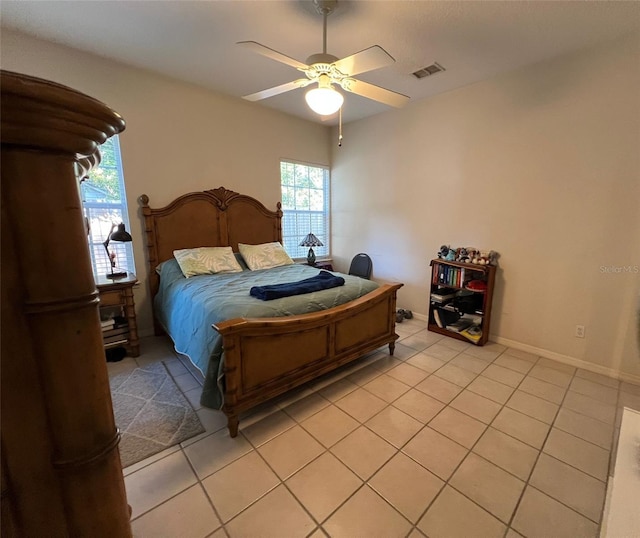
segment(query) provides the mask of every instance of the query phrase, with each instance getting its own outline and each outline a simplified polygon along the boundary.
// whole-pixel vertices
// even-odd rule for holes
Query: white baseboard
[[[508,347],[531,353],[543,357],[596,373],[624,381],[640,385],[640,376],[623,372],[610,368],[573,357],[565,355],[512,340],[495,335],[491,335],[490,340]]]
[[[418,320],[427,322],[428,321],[428,317],[427,315],[413,312],[413,317]]]
[[[526,344],[513,340],[501,337],[497,335],[490,335],[490,341],[515,349],[531,353],[538,356],[550,359],[589,371],[631,383],[640,385],[640,376],[623,372],[617,370],[576,358]],[[424,314],[413,312],[413,317],[418,320],[428,322],[428,316]]]

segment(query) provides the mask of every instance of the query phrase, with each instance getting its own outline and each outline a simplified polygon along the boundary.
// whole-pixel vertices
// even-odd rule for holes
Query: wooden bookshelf
[[[496,266],[492,265],[483,265],[434,259],[430,261],[431,271],[429,307],[428,330],[480,346],[484,345],[488,341],[489,335]],[[477,342],[471,340],[459,332],[438,325],[434,311],[439,308],[460,314],[464,311],[463,318],[474,319],[479,323],[473,323],[480,328],[481,334]],[[454,290],[453,297],[438,301],[433,299],[434,295],[447,289]],[[482,291],[469,289],[469,282],[474,280],[486,283],[486,290]]]

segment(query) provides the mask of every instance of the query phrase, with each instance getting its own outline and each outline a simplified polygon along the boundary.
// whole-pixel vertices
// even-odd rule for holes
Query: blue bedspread
[[[262,300],[270,300],[304,294],[345,285],[345,279],[322,269],[319,274],[299,281],[279,284],[259,286],[255,286],[250,289],[250,295]]]
[[[184,278],[176,261],[172,258],[160,266],[160,288],[154,300],[154,307],[157,318],[172,339],[177,351],[188,356],[206,378],[200,403],[206,407],[220,408],[223,402],[223,383],[222,368],[223,360],[222,339],[211,325],[233,318],[277,317],[301,314],[323,310],[348,302],[368,293],[379,287],[375,282],[352,276],[339,274],[345,281],[345,285],[295,296],[263,301],[250,295],[249,290],[255,286],[267,286],[293,282],[316,276],[319,269],[305,265],[296,264],[271,269],[233,273],[194,276],[188,279]]]

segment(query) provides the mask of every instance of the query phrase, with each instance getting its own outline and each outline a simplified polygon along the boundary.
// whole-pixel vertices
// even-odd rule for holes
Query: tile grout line
[[[538,452],[522,490],[512,512],[508,525],[508,528],[512,528],[513,522],[520,507],[521,502],[528,487],[535,487],[529,483],[537,466],[538,462],[550,435],[556,419],[568,392],[568,386],[564,393],[563,398],[558,407],[550,424],[547,432]],[[576,370],[575,369],[571,379],[573,379]],[[540,359],[537,360],[534,366],[538,364]],[[557,499],[554,498],[558,503]]]
[[[396,450],[393,456],[392,456],[387,460],[365,481],[352,471],[347,465],[347,468],[363,483],[352,493],[330,513],[327,517],[322,520],[324,522],[328,521],[336,512],[360,491],[366,486],[367,486],[378,496],[385,502],[397,513],[410,523],[411,529],[415,529],[417,525],[413,524],[413,523],[374,488],[369,484],[369,480],[379,472],[381,468],[385,465],[392,459],[400,453],[406,456],[401,449],[392,444],[388,440],[381,438],[382,439]],[[334,457],[344,465],[346,466],[344,463],[331,452],[331,447],[325,447],[322,442],[316,438],[313,434],[304,428],[300,422],[288,413],[286,413],[286,407],[281,409],[286,414],[295,421],[296,425],[300,426],[300,427],[323,447],[324,451],[290,475],[287,479],[288,479],[301,471],[319,459],[323,455],[327,453]],[[314,522],[317,522],[316,518],[310,513],[297,497],[290,489],[283,479],[281,479],[264,458],[262,455],[250,440],[248,440],[253,448],[259,455],[267,465],[274,473],[278,478],[280,482],[289,492],[294,498],[303,508],[307,512]],[[348,396],[348,394],[333,402],[329,401],[329,405],[333,405],[339,410],[346,413],[349,416],[356,420],[360,424],[358,425],[364,427],[372,433],[378,437],[381,437],[364,423],[359,420],[343,410],[336,405],[337,401],[338,401]],[[233,517],[232,520],[239,516],[243,512],[261,499],[269,493],[267,492],[244,509]],[[388,407],[392,406],[392,402],[387,402],[383,400],[386,404],[384,408],[380,410],[380,412],[373,416],[375,416],[383,411]],[[367,384],[386,373],[378,370],[379,374],[370,380],[365,384]],[[262,444],[265,444],[281,435],[292,428],[288,428],[288,429],[282,432]],[[335,443],[331,446],[334,446],[343,439],[359,428],[356,428],[350,432]],[[320,412],[329,406],[325,406],[324,408],[313,414],[305,418],[303,421],[308,419]],[[370,394],[374,394],[365,389],[365,385],[358,385],[358,388],[361,388],[366,391]],[[323,523],[318,523],[318,527],[324,532]],[[405,446],[418,432],[415,433],[410,439],[405,442],[402,446]],[[295,404],[296,402],[301,400],[296,400],[289,405]],[[269,492],[274,490],[276,486],[270,490]],[[367,367],[369,365],[364,365],[363,368]],[[455,356],[457,356],[462,352],[460,352]],[[397,400],[400,396],[394,400],[393,401]],[[425,424],[421,430],[426,426]],[[433,474],[430,470],[429,473]],[[456,357],[452,357],[451,360]],[[370,417],[369,420],[374,417]],[[371,364],[372,366],[375,362]],[[322,395],[319,396],[323,397]]]
[[[553,420],[549,427],[547,434],[529,474],[522,492],[514,510],[509,525],[510,529],[527,487],[531,487],[554,500],[568,509],[594,523],[598,526],[598,531],[600,530],[602,522],[602,512],[599,522],[594,522],[590,517],[586,516],[572,507],[559,500],[530,483],[531,478],[534,472],[540,458],[544,451],[544,448],[553,429],[559,413],[566,398],[569,392],[572,381],[576,378],[577,368],[575,369],[570,382],[566,389],[561,403],[559,404]],[[545,452],[546,455],[592,478],[598,479],[587,473]],[[564,432],[584,442],[589,442],[568,432]],[[605,484],[605,492],[608,481]],[[558,428],[561,431],[565,431]]]
[[[290,478],[309,466],[314,462],[327,453],[335,458],[359,479],[362,483],[358,488],[341,503],[322,521],[325,522],[359,491],[368,483],[363,480],[330,451],[331,447],[327,447],[301,424],[298,420],[286,412],[286,407],[280,409],[295,422],[294,426],[285,430],[274,436],[257,447],[248,438],[247,440],[254,450],[279,480],[279,483],[250,504],[231,518],[229,522],[236,518],[280,485],[282,485],[316,524],[316,528],[309,534],[311,534],[320,528],[324,532],[322,525],[309,511],[285,482]],[[266,460],[259,450],[259,446],[262,446],[282,435],[296,426],[298,426],[323,448],[323,451],[301,467],[290,474],[286,478],[282,479],[275,470]],[[325,398],[330,404],[324,407],[318,411],[304,418],[302,422],[308,419],[322,411],[328,407],[333,405],[341,411],[347,413],[343,411],[332,402]],[[356,430],[353,430],[336,442],[333,446]],[[295,401],[288,405],[293,405],[305,397]],[[365,426],[353,417],[361,426]],[[363,386],[358,385],[358,388],[363,388]],[[363,369],[369,365],[363,365]],[[318,390],[311,393],[316,394]],[[320,393],[320,397],[324,398]]]
[[[428,426],[429,422],[437,417],[439,413],[438,413],[428,422],[417,432],[413,435],[406,441],[403,443],[402,447],[396,447],[392,445],[396,450],[395,454],[390,458],[379,468],[365,481],[363,481],[363,485],[354,492],[337,507],[324,521],[327,521],[333,514],[339,510],[342,505],[343,505],[365,486],[368,486],[392,508],[408,521],[411,525],[412,530],[417,528],[417,523],[423,518],[425,514],[431,506],[439,496],[442,491],[444,490],[445,486],[449,484],[449,480],[455,473],[455,472],[468,456],[468,454],[472,452],[473,447],[472,446],[470,449],[466,449],[468,450],[467,456],[465,456],[451,474],[449,478],[445,481],[443,481],[443,485],[441,489],[440,489],[438,493],[427,507],[421,514],[417,519],[415,524],[408,519],[400,512],[398,510],[394,505],[383,496],[374,488],[369,484],[369,480],[375,476],[380,470],[387,463],[401,452],[404,456],[409,458],[421,467],[424,468],[419,462],[415,462],[415,460],[410,456],[404,452],[403,453],[402,448],[406,446],[416,435],[426,427]],[[392,401],[388,403],[385,399],[386,406],[375,415],[379,414],[383,411],[389,407],[393,407],[393,402],[398,400],[402,395],[400,395]],[[458,353],[448,361],[440,367],[444,367],[457,357],[464,353],[466,351],[464,350],[458,350]],[[476,378],[485,370],[495,361],[495,357],[491,362],[486,363],[486,366],[479,372],[472,372],[476,374]],[[491,515],[492,517],[496,517],[494,515],[489,512],[483,507],[479,505],[472,500],[472,499],[468,499],[475,504],[484,511]],[[375,431],[371,430],[371,428],[365,424],[359,421],[360,425],[366,428],[370,431],[375,435],[378,435]],[[364,390],[365,390],[371,394],[373,394],[368,390],[366,389],[364,385],[363,385],[358,386]],[[441,412],[449,406],[451,402],[447,403],[449,404],[446,404],[440,412]],[[464,387],[462,387],[462,390],[465,390],[472,381],[471,381]],[[449,439],[457,444],[460,444],[455,441],[444,435],[447,439]],[[486,431],[490,425],[490,424],[486,425],[484,432],[485,431]],[[376,376],[370,381],[369,382],[373,381],[373,379],[376,379],[381,376]],[[435,371],[428,375],[427,378],[431,375],[435,374]],[[473,446],[478,442],[481,436],[476,440],[476,441]],[[415,386],[409,386],[409,390],[411,390],[411,388],[415,388]],[[424,469],[431,474],[433,474],[432,472],[427,469]],[[459,411],[467,416],[470,416],[463,412]],[[475,420],[478,420],[474,418],[476,417],[469,417]],[[460,492],[466,499],[466,495],[465,495]],[[330,448],[326,450],[330,452]],[[441,478],[436,476],[438,475],[433,475],[435,476],[440,479]],[[402,394],[404,394],[409,391],[404,391],[406,392]],[[503,404],[501,408],[505,406]],[[388,444],[388,440],[384,440],[387,442]],[[381,375],[384,373],[382,371]],[[371,417],[369,420],[374,417]],[[478,360],[482,360],[484,359],[480,359]],[[374,394],[374,396],[378,396],[376,395]],[[337,402],[333,402],[334,404]],[[299,472],[299,469],[298,471],[295,472]],[[439,402],[442,403],[444,402]],[[452,487],[454,486],[449,486]],[[507,529],[508,531],[508,526]]]
[[[555,414],[551,424],[548,424],[549,428],[540,449],[536,449],[538,453],[535,461],[531,468],[528,476],[526,480],[523,480],[509,471],[501,467],[495,463],[488,460],[479,454],[472,451],[486,432],[492,425],[499,412],[495,415],[491,422],[488,424],[483,432],[478,438],[471,448],[469,449],[467,454],[461,461],[451,474],[449,478],[445,482],[444,486],[452,487],[456,491],[472,502],[483,510],[488,513],[499,521],[504,522],[502,520],[493,514],[462,492],[457,489],[452,485],[448,483],[463,463],[468,457],[472,453],[476,456],[493,465],[510,475],[523,482],[524,486],[517,502],[512,512],[509,522],[506,526],[506,533],[511,527],[511,525],[517,511],[522,498],[527,487],[528,486],[539,489],[529,483],[531,477],[534,471],[541,454],[542,454],[544,446],[550,433],[554,426],[555,421],[560,410],[562,405],[562,401],[560,404],[555,404],[559,406]],[[592,519],[578,512],[574,509],[568,506],[554,497],[550,497],[572,511],[589,520],[593,521]],[[435,501],[440,495],[444,489],[443,487],[435,498],[431,502],[422,514],[419,519],[419,520],[423,518],[426,514]],[[569,385],[564,390],[563,402],[569,390]],[[525,375],[518,385],[514,388],[514,393],[527,376]],[[592,476],[564,462],[563,463],[587,475],[588,476]],[[451,439],[444,434],[443,435],[448,439],[459,444],[455,440]],[[504,352],[494,359],[489,365],[494,363],[496,359],[504,353]],[[572,375],[572,379],[576,376],[577,368]],[[507,402],[501,405],[501,410],[505,407]],[[479,372],[476,377],[480,376],[482,372]],[[518,439],[510,436],[518,441],[523,442]],[[545,401],[549,401],[547,399],[541,398]],[[476,420],[479,420],[474,417],[470,417]],[[496,430],[502,433],[505,433],[500,430]],[[578,438],[586,442],[588,441]],[[525,445],[530,446],[526,442]],[[465,388],[462,390],[466,390],[466,386]],[[447,408],[448,406],[451,404],[447,404]],[[549,495],[543,492],[545,495]],[[462,411],[462,413],[467,414]],[[539,357],[539,359],[543,357]],[[537,364],[537,360],[535,364]]]
[[[443,481],[443,485],[438,492],[417,519],[417,523],[414,525],[414,529],[416,529],[422,532],[417,526],[420,521],[424,518],[427,513],[446,488],[448,486],[471,502],[476,506],[503,524],[503,521],[488,510],[469,497],[464,493],[455,488],[453,485],[449,484],[450,480],[453,478],[457,471],[472,452],[474,447],[479,441],[490,426],[493,421],[497,416],[499,411],[493,419],[492,419],[491,423],[487,424],[481,435],[476,440],[470,448],[465,447],[445,434],[438,431],[432,428],[434,432],[435,431],[447,439],[461,446],[467,450],[467,454],[462,458],[458,464],[450,474],[446,480],[443,480],[437,475],[428,469],[425,468],[426,470],[438,478]],[[429,427],[429,423],[433,420],[445,409],[450,406],[451,402],[454,401],[457,396],[463,392],[461,391],[467,390],[467,387],[474,381],[470,381],[465,387],[462,387],[462,389],[449,403],[445,404],[445,407],[428,422],[420,431],[424,430],[424,428]],[[487,365],[481,372],[477,373],[475,379],[480,376],[482,372],[486,370],[496,360],[504,351],[501,353],[490,362]],[[417,463],[417,464],[422,466],[423,465],[413,459],[410,455],[403,452],[405,455]],[[474,417],[468,415],[462,411],[458,411],[475,420],[479,420]],[[408,441],[403,447],[407,445],[419,432],[418,432]],[[509,529],[509,525],[505,525],[505,535]],[[477,454],[474,453],[475,456],[482,457]],[[503,408],[505,404],[502,404],[501,409]],[[495,465],[491,461],[492,465]]]
[[[419,431],[414,434],[398,448],[392,444],[391,445],[395,450],[394,454],[389,458],[378,468],[377,468],[369,478],[365,480],[358,475],[354,473],[362,483],[362,484],[325,518],[322,520],[325,522],[329,520],[335,513],[359,491],[361,491],[364,486],[368,486],[373,491],[388,504],[392,507],[394,511],[398,513],[405,519],[410,523],[412,529],[417,529],[417,524],[424,516],[429,509],[445,488],[449,484],[449,480],[454,476],[460,466],[468,457],[469,453],[473,452],[473,450],[479,441],[486,432],[492,425],[501,410],[505,408],[507,402],[500,404],[500,409],[493,418],[490,423],[486,425],[482,433],[474,443],[471,448],[467,449],[468,451],[465,456],[451,474],[449,478],[445,481],[443,481],[443,485],[438,493],[416,521],[416,524],[414,524],[403,514],[385,498],[372,487],[369,482],[389,461],[395,457],[400,453],[414,461],[409,455],[403,452],[403,448],[421,431],[446,408],[450,406],[451,402],[455,400],[456,396],[448,403],[442,402],[436,398],[434,399],[445,406],[439,412],[427,422],[428,423],[423,424]],[[311,394],[317,393],[322,399],[328,402],[328,405],[317,411],[308,416],[305,416],[304,420],[310,418],[324,409],[332,405],[343,412],[357,421],[358,425],[356,429],[361,426],[365,427],[369,431],[378,437],[381,437],[368,426],[355,417],[354,417],[347,412],[339,408],[336,403],[344,398],[359,388],[363,389],[369,393],[379,398],[379,396],[373,393],[368,389],[365,388],[365,385],[372,382],[373,380],[377,379],[383,375],[388,375],[388,371],[400,365],[400,364],[392,367],[384,370],[378,370],[378,374],[372,378],[362,385],[355,383],[356,387],[351,391],[334,401],[330,400],[320,393],[320,391],[328,386],[330,386],[333,382],[323,386],[320,388],[314,388]],[[574,368],[570,383],[567,387],[559,387],[564,389],[564,394],[562,400],[558,405],[558,408],[555,413],[551,424],[549,424],[549,429],[541,447],[539,450],[537,448],[538,454],[536,460],[529,473],[529,476],[525,482],[525,485],[516,505],[512,513],[509,524],[507,526],[507,532],[511,525],[511,523],[518,509],[521,500],[525,490],[527,486],[536,487],[528,483],[534,471],[538,461],[546,443],[551,431],[555,426],[556,421],[559,413],[566,398],[570,390],[572,383],[574,379],[578,378],[583,379],[579,376],[576,375],[578,370]],[[390,401],[383,400],[386,406],[373,416],[375,416],[386,409],[390,407],[397,409],[393,404],[405,394],[409,391],[413,389],[418,390],[420,393],[432,398],[434,397],[426,393],[422,392],[420,389],[416,389],[416,386],[436,373],[439,369],[444,367],[456,358],[463,354],[467,351],[466,349],[460,350],[452,349],[457,352],[453,357],[444,362],[441,366],[432,372],[429,372],[418,367],[414,366],[427,374],[425,378],[419,382],[414,385],[408,384],[398,379],[394,378],[395,379],[409,388],[400,395],[389,402]],[[297,503],[301,505],[304,511],[311,517],[312,521],[316,522],[317,527],[309,533],[312,534],[318,530],[325,532],[323,527],[321,523],[317,523],[316,517],[312,516],[297,497],[288,487],[285,483],[285,479],[280,479],[276,472],[274,473],[277,478],[279,483],[272,488],[258,499],[254,501],[247,507],[243,510],[234,516],[230,521],[234,519],[245,510],[257,502],[270,492],[277,488],[280,484],[284,485],[288,492],[293,496]],[[221,522],[222,521],[217,512],[204,488],[202,481],[195,471],[191,462],[184,452],[184,447],[180,446],[180,451],[182,451],[190,466],[196,478],[197,482],[204,491],[210,504],[211,504],[218,519],[221,523],[221,527],[218,527],[215,532],[221,528],[226,534],[226,524]],[[483,372],[487,369],[501,356],[511,356],[507,353],[504,352],[510,348],[507,348],[501,352],[489,362],[479,357],[475,357],[475,355],[469,354],[475,358],[486,362],[486,364],[483,369],[479,372],[470,371],[475,374],[474,380],[481,376]],[[323,449],[322,453],[317,456],[309,462],[291,474],[289,478],[299,472],[325,454],[328,453],[334,457],[337,457],[331,451],[331,447],[325,447],[321,442],[320,444]],[[521,372],[517,370],[514,370],[506,366],[502,366],[502,367],[520,374],[523,374],[523,377],[516,387],[512,387],[494,379],[489,378],[486,376],[482,376],[495,382],[500,383],[513,389],[512,395],[513,394],[530,373],[531,369],[526,373]],[[418,350],[414,353],[402,359],[398,359],[397,357],[389,356],[397,359],[402,364],[412,364],[405,362],[409,359],[419,353],[422,353],[435,344],[439,342],[437,341],[430,344],[422,350]],[[292,419],[294,423],[294,426],[297,425],[301,426],[305,432],[309,434],[313,439],[317,441],[315,437],[303,427],[302,427],[300,422],[291,415],[286,410],[288,406],[278,409],[283,411],[285,415]],[[257,452],[262,461],[273,471],[272,467],[268,464],[262,455],[259,451],[257,446],[247,439],[247,441],[252,448],[253,451]],[[478,396],[486,398],[485,396],[476,393],[468,388],[473,381],[473,379],[463,387],[461,387],[461,391],[457,394],[463,393],[461,392],[467,390]],[[582,441],[592,444],[601,448],[602,447],[580,437],[574,435],[570,432],[566,432],[560,428],[557,428],[565,433]],[[495,464],[484,458],[478,454],[475,453],[473,454],[479,457],[506,472],[510,475],[515,477],[515,475]],[[377,361],[383,359],[381,357],[368,364],[364,364],[361,368],[353,372],[354,374],[360,370],[360,369],[365,368],[370,365],[374,365]],[[582,416],[585,416],[606,425],[607,424],[594,418],[574,410],[566,408]],[[173,498],[184,491],[184,490],[159,504],[148,511],[145,514],[158,507],[164,504],[169,500]],[[591,519],[586,516],[584,516],[572,508],[568,506],[554,498],[555,501],[558,502],[569,509],[588,519]],[[620,400],[620,384],[618,384],[617,395],[617,403],[615,407],[617,410]],[[493,517],[497,517],[483,507],[479,505],[471,499],[468,499],[472,502],[479,507],[484,511],[488,513]],[[599,401],[593,398],[589,395],[582,394],[576,391],[571,391],[583,396],[600,403]],[[613,388],[593,380],[586,379],[586,381],[590,381],[604,387]],[[612,437],[615,437],[615,429],[616,431],[615,422],[616,419],[614,419],[614,424],[612,428]],[[269,441],[277,437],[282,434],[291,429],[292,428],[287,428],[287,429],[270,439]],[[221,468],[216,470],[213,474],[218,471],[230,464],[238,460],[240,458],[236,458],[236,459]],[[456,410],[459,412],[475,420],[479,420],[466,414],[464,411]],[[547,380],[538,378],[535,376],[530,376],[543,382],[550,383]],[[205,436],[203,439],[225,427],[224,426],[216,431],[206,432],[210,435]],[[542,357],[538,357],[532,368],[539,363]],[[458,442],[444,435],[444,437],[459,445]],[[338,442],[346,437],[356,430],[353,430],[339,440]],[[345,379],[352,374],[347,374],[339,379]],[[414,351],[414,348],[405,345],[405,347]],[[421,331],[419,330],[409,336],[413,336]],[[288,405],[292,405],[301,399],[298,399]],[[577,468],[563,462],[566,465],[575,469]],[[148,466],[145,466],[140,469],[137,469],[133,474],[139,470],[146,468]],[[143,516],[144,514],[141,514],[136,518],[136,520]],[[488,399],[488,400],[499,404],[501,402],[495,402],[494,400]],[[347,468],[353,473],[353,471],[347,464]],[[602,514],[601,512],[600,522],[602,525]],[[610,459],[613,452],[610,448]],[[337,459],[344,465],[344,463],[338,457]],[[545,401],[550,401],[545,398],[540,398]],[[427,469],[425,470],[431,474],[434,474]],[[382,438],[385,442],[389,444],[385,438]],[[553,386],[559,386],[554,383],[551,383]],[[424,468],[419,462],[415,462],[419,465]],[[506,435],[512,437],[504,432],[500,432]],[[467,496],[461,493],[465,498],[469,498]],[[548,456],[554,459],[558,459],[552,456]],[[533,393],[532,396],[539,397]],[[173,373],[169,372],[172,377],[173,377]],[[402,412],[406,414],[403,410],[398,410]],[[399,339],[398,343],[401,343],[401,340]],[[187,370],[187,373],[193,374]],[[445,379],[444,378],[444,381],[451,382]],[[409,416],[415,420],[415,417]],[[515,357],[513,358],[519,359],[519,357]],[[549,366],[545,366],[549,368],[553,368]],[[521,442],[523,442],[515,438],[513,438]],[[525,445],[530,446],[526,442]],[[578,471],[583,472],[579,468]],[[441,379],[443,379],[438,376],[435,376]],[[156,462],[153,462],[148,465],[150,465]],[[525,360],[524,358],[519,360]],[[528,416],[525,412],[525,416]],[[370,417],[369,420],[374,417]],[[418,422],[422,422],[419,419]],[[267,441],[261,444],[265,444]],[[172,454],[168,454],[166,457]],[[587,474],[586,472],[587,476],[592,476]],[[520,480],[522,480],[518,477],[516,477]],[[455,365],[456,366],[460,367],[461,366]],[[463,366],[462,368],[466,370]],[[334,443],[333,447],[334,445],[338,443]],[[498,517],[497,519],[501,521]]]
[[[237,514],[230,520],[228,521],[231,521],[236,518],[236,517],[242,513],[251,506],[257,502],[265,496],[270,492],[274,490],[277,486],[278,485],[276,485],[250,504]],[[296,473],[292,473],[291,477],[292,476],[303,469],[309,465],[314,461],[316,461],[319,457],[328,452],[335,457],[331,451],[330,453],[330,448],[326,448],[320,443],[321,447],[322,445],[324,449],[325,448],[324,452],[309,462],[299,469],[294,472]],[[361,489],[362,489],[362,486],[361,486],[348,497],[338,507],[328,516],[326,517],[324,521],[328,520],[331,515],[336,511],[345,503],[352,497]],[[254,445],[255,444],[248,439],[247,440],[252,447],[252,449],[258,453],[258,454],[265,462],[270,469],[273,470],[271,467],[262,456],[262,454],[258,451],[258,447]],[[295,495],[288,487],[285,483],[285,480],[278,478],[280,480],[280,484],[284,485],[285,487],[291,494],[296,500],[300,505],[300,502],[298,498]],[[236,461],[242,457],[246,455],[247,454],[243,454],[243,455],[224,466],[219,469],[218,469],[213,473],[211,474],[215,474],[215,472],[217,472],[226,467],[232,463]],[[195,471],[195,469],[193,469],[195,475],[202,488],[204,489],[204,486],[201,484],[202,480],[208,478],[209,474],[208,476],[201,479],[200,478]],[[403,452],[401,448],[398,449],[393,445],[390,445],[395,447],[393,448],[396,448],[396,452],[387,462],[400,452],[404,453],[402,454],[409,457],[411,456],[409,456]],[[266,442],[261,444],[265,444],[270,441],[283,434],[287,431],[291,429],[292,428],[287,428],[287,429],[267,441],[264,441]],[[286,412],[286,408],[282,408],[281,410],[282,410],[289,416],[293,419],[296,424],[301,426],[300,422],[296,419],[287,413]],[[397,512],[398,510],[388,501],[383,497],[374,489],[378,495],[382,498]],[[379,437],[377,433],[372,430],[367,426],[359,421],[357,422],[360,422],[360,425],[368,429],[375,435],[376,435]],[[403,444],[403,447],[410,442],[411,438],[412,440],[418,432],[413,436]],[[386,404],[385,409],[390,406],[392,406],[393,402],[387,402],[385,401]],[[372,476],[372,477],[387,463],[385,462],[381,467],[376,470]],[[369,487],[372,487],[368,484],[368,480],[370,480],[371,476],[370,478],[365,481],[363,481],[363,485],[369,485]],[[217,512],[214,507],[214,510],[220,521],[222,521]],[[160,506],[166,502],[165,500],[163,503],[161,503],[155,507],[153,508],[157,508],[159,506]],[[315,517],[314,517],[310,514],[309,514],[312,518],[315,522],[316,521]],[[412,525],[412,528],[415,528],[415,525],[410,522],[412,521],[408,520]],[[309,418],[314,415],[310,415],[303,420],[305,420]],[[298,401],[300,401],[301,400],[297,400],[291,404],[289,405],[292,405]],[[308,433],[312,436],[311,437],[315,439],[312,434],[309,433],[311,432],[306,432]],[[329,400],[329,404],[335,404],[335,402],[330,402]],[[188,458],[186,459],[188,460],[190,465],[192,464]],[[208,494],[207,493],[207,497],[209,501],[210,502],[211,502],[208,496]],[[274,470],[274,474],[278,477],[277,472],[276,474]],[[302,506],[304,508],[306,512],[307,511],[303,504]],[[364,386],[359,386],[359,387],[364,389]],[[476,377],[480,375],[480,373],[479,373],[475,375],[477,376]],[[491,363],[488,363],[486,369]],[[470,453],[472,450],[472,449],[468,449]],[[476,504],[473,500],[469,499],[475,504]],[[482,507],[479,508],[481,508],[486,511],[487,510]],[[474,418],[475,421],[476,420],[475,417],[471,417],[469,418]],[[487,427],[486,426],[485,431],[489,426],[488,424]],[[446,408],[449,404],[446,404],[445,407]],[[458,444],[460,444],[453,440],[450,440],[457,443]],[[460,462],[462,463],[466,457]],[[225,523],[221,524],[223,525],[223,526],[227,524]],[[451,476],[453,476],[454,473],[455,475],[455,470],[454,472]],[[427,470],[429,469],[426,470],[432,474],[434,474]],[[403,514],[399,513],[404,516],[406,520],[406,518]],[[318,523],[319,526],[322,526],[320,525],[322,524]],[[423,425],[423,427],[420,431],[425,427]],[[422,465],[417,462],[415,463],[417,463],[422,466]],[[141,513],[141,516],[137,516],[140,517],[143,515]],[[321,394],[320,396],[324,398]],[[381,413],[384,409],[380,411]],[[412,459],[414,458],[410,458],[414,461],[416,461]],[[395,399],[397,400],[400,396],[399,397]],[[446,435],[444,436],[448,438]],[[319,442],[317,439],[315,440]],[[459,354],[462,353],[461,351]],[[376,378],[379,377],[378,375]],[[327,407],[325,406],[326,407],[322,409],[324,409]],[[320,412],[321,410],[317,411]],[[387,442],[389,441],[384,440]],[[352,469],[349,470],[352,472],[354,472],[350,470]],[[485,369],[481,370],[484,371],[484,370]],[[464,387],[463,390],[465,390]],[[436,416],[432,417],[435,418],[435,417]],[[307,431],[306,428],[305,431]],[[172,498],[176,496],[171,497]],[[221,428],[222,429],[225,427]],[[474,445],[475,447],[475,442]],[[186,453],[185,456],[186,458]],[[206,494],[206,489],[205,492]],[[169,500],[171,499],[166,499]]]
[[[211,505],[218,519],[221,523],[221,526],[214,530],[216,533],[218,529],[223,528],[226,534],[226,524],[230,522],[267,495],[269,493],[275,489],[280,485],[283,485],[287,490],[293,496],[297,503],[301,505],[305,512],[307,512],[314,522],[318,520],[311,514],[310,514],[306,508],[300,501],[297,497],[289,488],[287,484],[285,484],[285,480],[281,479],[260,453],[257,446],[243,435],[246,440],[252,448],[264,462],[274,473],[274,475],[279,479],[279,484],[270,489],[246,507],[231,518],[228,522],[224,523],[223,524],[222,519],[217,511],[204,487],[202,483],[203,480],[225,468],[247,454],[243,454],[243,455],[235,459],[209,475],[201,479],[192,464],[190,460],[184,452],[184,447],[180,446],[180,450],[183,454],[193,472],[196,479],[197,483],[201,488],[204,492],[210,505]],[[362,481],[361,486],[349,496],[332,512],[322,521],[326,521],[350,499],[359,491],[365,486],[369,486],[374,492],[388,504],[390,505],[393,510],[399,514],[408,521],[413,529],[416,526],[409,520],[400,512],[388,501],[383,497],[374,489],[368,484],[368,481],[371,477],[365,481],[361,479],[357,474],[358,479]],[[315,461],[320,457],[326,453],[330,453],[333,457],[337,457],[330,451],[330,447],[327,448],[309,432],[294,418],[290,415],[284,411],[285,408],[281,408],[285,413],[288,416],[294,420],[295,424],[301,426],[305,432],[306,432],[323,447],[324,451],[316,457],[290,475],[292,476],[299,472],[306,467]],[[188,489],[196,485],[194,484],[184,489],[155,506],[151,508],[145,512],[136,517],[133,521],[134,521],[153,510],[163,505]],[[288,428],[281,432],[264,443],[265,444],[270,441],[283,434],[292,428]],[[357,419],[360,425],[368,429],[375,435],[379,437],[379,435]],[[395,453],[387,462],[400,452],[402,450],[398,448],[391,444],[396,451]],[[370,382],[384,374],[384,372],[380,371],[380,373],[368,382]],[[385,401],[385,402],[385,409],[393,404]],[[382,466],[375,471],[372,477],[387,463],[385,462]],[[335,403],[328,400],[330,405],[335,405]],[[140,469],[136,470],[136,472],[144,468],[149,467],[146,465]],[[318,527],[322,529],[322,525],[319,523],[317,523]],[[313,416],[313,414],[303,419],[305,420]],[[364,385],[357,385],[364,390]],[[157,460],[149,464],[150,465],[161,460]],[[301,400],[296,400],[291,405]],[[160,459],[162,459],[172,454],[169,454]],[[215,431],[219,431],[225,427],[223,427]],[[363,368],[367,366],[368,365],[363,365]],[[354,472],[350,469],[349,469],[352,473]],[[456,356],[460,354],[460,351]],[[208,435],[202,438],[208,437],[208,436]],[[312,394],[316,392],[315,390]],[[321,394],[320,396],[324,398]],[[211,432],[212,434],[216,432]],[[316,528],[315,530],[311,532],[315,532]],[[456,357],[453,357],[451,360]],[[323,410],[319,410],[319,412]],[[385,442],[389,442],[385,440]]]
[[[185,447],[182,446],[182,443],[178,443],[179,449],[196,479],[196,483],[189,486],[168,498],[141,514],[131,520],[132,523],[152,511],[158,508],[193,487],[198,486],[203,492],[216,517],[220,523],[220,526],[213,530],[211,534],[217,532],[220,528],[224,528],[224,524],[220,515],[211,500],[203,484],[190,459],[185,452]],[[146,465],[136,470],[133,474],[158,462],[178,452],[176,451]],[[164,363],[164,359],[160,359],[171,377],[173,378],[173,375],[169,369]],[[208,435],[204,436],[201,440],[211,435],[216,432],[211,432]],[[224,532],[228,535],[225,528]],[[215,431],[220,431],[221,428]],[[238,458],[232,461],[237,461]],[[196,412],[195,408],[193,412]],[[212,475],[208,475],[206,478]],[[182,389],[180,389],[183,393]]]

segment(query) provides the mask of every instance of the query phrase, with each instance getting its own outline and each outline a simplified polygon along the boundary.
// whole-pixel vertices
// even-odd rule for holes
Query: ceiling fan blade
[[[271,97],[285,92],[304,87],[312,83],[312,81],[308,79],[300,79],[264,90],[242,97],[244,99],[251,101],[256,101]]]
[[[339,60],[333,63],[339,71],[346,75],[351,76],[366,72],[387,66],[395,63],[395,59],[391,56],[380,46],[375,45],[345,58]]]
[[[408,96],[362,81],[354,79],[347,79],[346,84],[344,84],[343,89],[356,94],[382,103],[391,106],[399,108],[403,107],[409,100]]]
[[[298,69],[304,69],[308,68],[308,65],[285,55],[270,48],[253,41],[245,41],[236,43],[247,49],[274,60]]]

